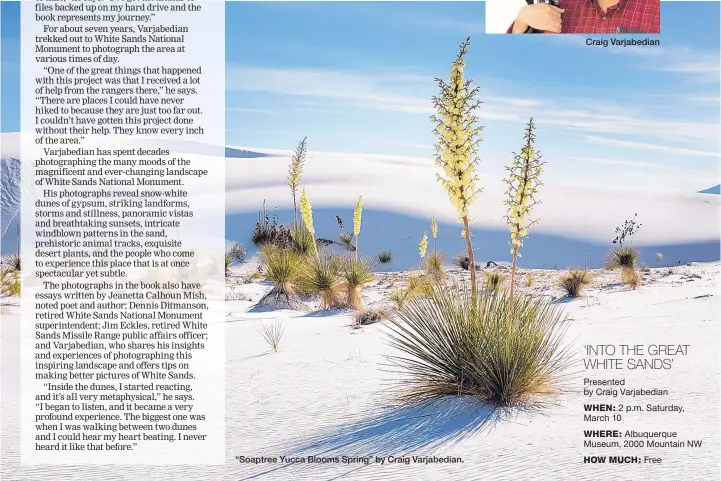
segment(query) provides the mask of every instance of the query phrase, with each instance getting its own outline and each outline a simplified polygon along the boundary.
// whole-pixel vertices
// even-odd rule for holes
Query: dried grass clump
[[[641,285],[642,279],[641,275],[637,269],[629,268],[623,268],[621,272],[621,281],[629,286],[631,289],[636,290]]]
[[[425,272],[435,283],[441,283],[445,281],[446,277],[446,273],[444,267],[446,257],[442,252],[433,251],[427,255],[424,261],[423,266]]]
[[[499,291],[505,278],[501,272],[494,271],[492,272],[486,272],[485,275],[484,289],[488,292],[494,293]]]
[[[572,270],[562,275],[558,284],[565,290],[567,297],[576,298],[581,296],[584,288],[592,282],[592,276],[585,270]]]
[[[380,307],[382,308],[370,308],[358,311],[352,316],[354,320],[353,324],[355,327],[368,325],[384,321],[390,318],[391,313],[388,309]]]
[[[277,320],[271,323],[261,323],[257,330],[275,353],[278,351],[279,345],[285,331],[285,325],[281,320]]]

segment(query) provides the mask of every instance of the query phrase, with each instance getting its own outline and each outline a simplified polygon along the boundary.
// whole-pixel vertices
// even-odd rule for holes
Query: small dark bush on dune
[[[466,255],[461,254],[463,255],[456,256],[453,260],[453,264],[465,270],[469,270],[470,262],[469,257]]]
[[[567,297],[576,298],[581,296],[584,288],[592,282],[592,276],[585,270],[572,270],[564,274],[563,274],[559,281],[559,286],[565,290]]]
[[[448,290],[437,285],[428,297],[413,299],[407,302],[396,318],[390,320],[390,342],[401,353],[389,358],[405,377],[400,399],[408,403],[427,402],[447,396],[468,395],[495,406],[516,406],[534,403],[559,391],[571,364],[570,350],[562,344],[566,326],[562,312],[549,303],[526,296],[516,296],[510,299],[504,290],[493,296],[479,296],[473,301],[468,289],[457,286]]]
[[[385,251],[381,251],[378,255],[378,262],[382,264],[386,264],[391,263],[393,258],[392,256],[392,252],[388,250],[383,250]]]

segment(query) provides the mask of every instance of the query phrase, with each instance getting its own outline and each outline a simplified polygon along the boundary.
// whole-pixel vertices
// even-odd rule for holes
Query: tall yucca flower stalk
[[[310,233],[313,238],[313,250],[316,257],[318,257],[318,253],[317,244],[315,241],[315,233],[313,223],[312,209],[311,204],[307,196],[306,192],[304,187],[301,193],[300,200],[300,206],[301,216],[306,228]]]
[[[428,245],[428,237],[426,233],[424,233],[419,243],[419,253],[422,260],[425,257]]]
[[[292,158],[288,173],[288,184],[291,190],[293,199],[294,221],[294,225],[297,226],[297,213],[298,211],[296,201],[297,190],[302,176],[302,170],[305,162],[306,152],[306,137],[300,141],[296,149]]]
[[[436,242],[438,230],[438,226],[436,220],[435,215],[433,215],[431,221],[430,227],[433,239],[433,244],[434,244],[433,248],[435,254],[436,251]]]
[[[354,209],[353,220],[353,232],[355,239],[355,255],[356,261],[358,258],[358,237],[361,229],[362,213],[362,194],[358,200],[356,204]]]
[[[544,162],[541,161],[541,155],[534,147],[535,137],[534,132],[535,126],[532,117],[526,126],[524,138],[524,145],[520,154],[514,153],[512,164],[506,168],[508,175],[503,181],[508,185],[506,203],[508,210],[506,218],[509,226],[511,238],[510,242],[512,258],[511,282],[509,296],[512,302],[515,286],[517,260],[520,255],[519,251],[523,244],[523,240],[528,234],[528,229],[537,223],[537,219],[531,221],[529,217],[534,206],[540,202],[536,197],[539,187],[543,185],[540,179]]]
[[[470,229],[469,209],[481,189],[477,187],[478,177],[476,173],[476,167],[478,163],[477,147],[481,140],[479,134],[482,130],[474,113],[481,103],[475,100],[478,91],[477,87],[471,88],[472,81],[464,79],[465,61],[463,57],[467,53],[471,38],[467,38],[460,47],[460,51],[451,68],[449,84],[441,79],[435,79],[441,93],[432,99],[432,103],[438,114],[430,117],[435,125],[434,132],[437,138],[436,149],[436,165],[442,169],[443,174],[437,174],[437,178],[446,191],[452,204],[456,209],[463,226],[462,235],[465,239],[468,252],[472,299],[476,299],[477,287],[474,257]]]

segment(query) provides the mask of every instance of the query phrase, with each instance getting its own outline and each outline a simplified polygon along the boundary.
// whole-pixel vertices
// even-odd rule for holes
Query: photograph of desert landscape
[[[96,466],[20,467],[16,443],[19,378],[17,367],[21,259],[18,240],[22,153],[19,148],[17,29],[10,28],[17,2],[2,2],[2,268],[0,275],[2,319],[2,445],[10,471],[31,480],[50,469],[58,479],[172,479],[535,480],[584,481],[611,479],[711,480],[719,473],[718,451],[719,221],[719,5],[715,2],[665,3],[660,47],[590,48],[581,37],[485,35],[482,2],[228,2],[226,9],[226,431],[226,466],[204,467]],[[631,389],[666,391],[662,399],[610,399],[611,403],[682,405],[684,410],[625,420],[622,429],[678,431],[682,439],[705,439],[698,449],[637,449],[638,454],[664,454],[663,465],[584,465],[583,456],[616,454],[617,449],[584,447],[584,429],[607,428],[584,422],[584,380],[620,376],[591,366],[588,347],[617,344],[690,346],[669,369],[629,369],[620,374]]]

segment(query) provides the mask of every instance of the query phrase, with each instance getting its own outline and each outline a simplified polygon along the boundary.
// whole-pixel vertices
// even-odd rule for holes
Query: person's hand
[[[556,33],[560,33],[562,28],[562,15],[566,10],[544,3],[538,3],[525,6],[519,12],[514,23],[513,29],[513,33],[524,33],[529,27],[538,30]]]

